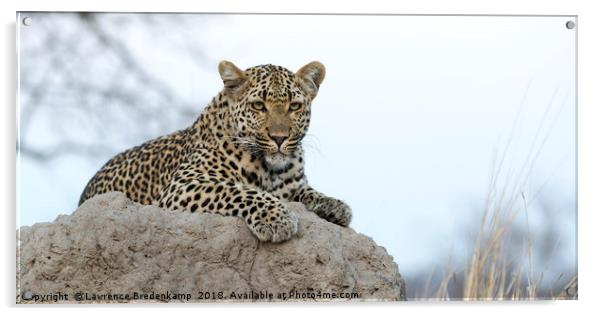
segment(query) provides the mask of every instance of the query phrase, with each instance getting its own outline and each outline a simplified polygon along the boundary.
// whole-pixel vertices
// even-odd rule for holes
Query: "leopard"
[[[321,62],[313,61],[293,72],[281,66],[270,64],[259,65],[242,70],[231,62],[225,60],[218,63],[218,71],[224,87],[204,108],[191,126],[173,133],[153,139],[116,155],[103,165],[88,182],[81,195],[79,205],[96,195],[113,191],[122,192],[132,201],[145,205],[154,205],[173,212],[208,213],[237,217],[243,220],[256,238],[262,242],[280,243],[289,240],[298,233],[299,216],[291,209],[290,202],[300,202],[309,210],[329,223],[345,227],[350,226],[352,211],[348,204],[318,191],[309,185],[305,171],[303,141],[310,123],[312,104],[325,77],[325,67]]]

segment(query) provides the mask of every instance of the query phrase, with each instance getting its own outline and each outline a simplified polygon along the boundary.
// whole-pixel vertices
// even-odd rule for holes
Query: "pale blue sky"
[[[558,217],[566,224],[557,232],[563,248],[559,257],[570,264],[575,256],[575,31],[565,28],[567,17],[291,16],[214,16],[198,15],[185,25],[209,48],[204,52],[215,67],[201,67],[179,56],[178,46],[145,29],[112,29],[127,40],[128,46],[156,77],[162,78],[186,100],[199,104],[198,112],[221,87],[216,64],[225,58],[244,68],[263,63],[279,64],[294,71],[309,61],[318,60],[326,65],[326,78],[312,109],[312,121],[307,142],[307,172],[310,183],[319,190],[347,201],[354,211],[352,228],[373,238],[393,255],[402,271],[443,262],[451,252],[463,253],[467,227],[480,219],[496,152],[498,159],[510,139],[501,177],[513,182],[532,152],[537,158],[523,191],[534,216],[528,220],[534,229],[544,229],[546,216]],[[67,156],[43,165],[22,158],[20,193],[20,225],[53,220],[57,215],[73,212],[84,184],[110,156],[91,160]],[[53,141],[46,131],[54,124],[42,114],[32,130],[41,143]],[[25,43],[35,30],[21,28],[20,35]],[[540,199],[551,205],[544,214],[538,207]]]

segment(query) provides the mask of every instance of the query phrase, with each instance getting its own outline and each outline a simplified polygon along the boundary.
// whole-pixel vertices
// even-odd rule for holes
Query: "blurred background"
[[[60,214],[69,214],[76,209],[79,196],[88,180],[113,155],[149,139],[189,126],[222,86],[216,67],[220,60],[230,60],[243,69],[265,63],[279,64],[294,71],[314,59],[326,64],[326,78],[312,109],[312,125],[305,141],[307,172],[310,184],[329,195],[346,200],[355,213],[351,228],[371,237],[394,257],[406,282],[409,298],[439,297],[443,286],[446,298],[462,298],[476,256],[503,222],[503,266],[512,272],[499,278],[524,285],[539,297],[555,297],[577,273],[576,224],[576,152],[575,29],[566,28],[573,17],[272,15],[28,13],[20,13],[17,20],[18,52],[18,227],[53,220]],[[28,16],[28,26],[21,22]]]

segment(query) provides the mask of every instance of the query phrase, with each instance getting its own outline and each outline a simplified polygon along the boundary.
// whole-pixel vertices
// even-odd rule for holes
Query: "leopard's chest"
[[[223,169],[222,173],[225,177],[231,172],[235,173],[234,179],[238,182],[257,189],[263,191],[271,193],[281,198],[285,198],[290,195],[291,191],[298,187],[300,182],[303,178],[303,160],[299,158],[302,153],[295,153],[289,162],[283,168],[276,170],[269,167],[262,157],[255,156],[239,147],[231,144],[222,144],[219,149],[218,158],[214,159],[217,163],[213,165]]]
[[[261,189],[262,189],[268,192],[272,192],[283,185],[285,180],[281,177],[277,176],[270,176],[269,174],[265,174],[267,175],[264,175],[263,180],[261,184]]]
[[[253,164],[254,165],[246,165],[240,169],[240,174],[245,183],[258,189],[269,192],[273,191],[281,187],[285,184],[287,177],[290,177],[291,172],[283,172],[279,173],[268,169],[266,169],[262,166]]]

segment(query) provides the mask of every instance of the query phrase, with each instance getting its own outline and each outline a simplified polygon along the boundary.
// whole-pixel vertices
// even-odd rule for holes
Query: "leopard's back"
[[[102,166],[87,184],[80,197],[79,206],[88,199],[96,195],[112,191],[124,192],[129,199],[142,204],[154,204],[160,197],[163,187],[168,185],[174,172],[185,158],[188,148],[186,144],[189,137],[189,130],[183,130],[154,139],[120,153],[115,156]]]

